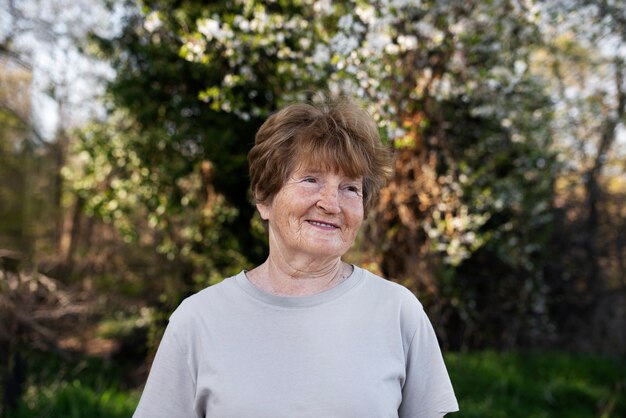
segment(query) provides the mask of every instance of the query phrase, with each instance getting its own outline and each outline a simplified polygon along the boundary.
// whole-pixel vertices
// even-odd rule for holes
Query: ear
[[[256,207],[259,212],[261,219],[268,221],[269,219],[270,210],[271,206],[266,203],[258,203],[257,202]]]

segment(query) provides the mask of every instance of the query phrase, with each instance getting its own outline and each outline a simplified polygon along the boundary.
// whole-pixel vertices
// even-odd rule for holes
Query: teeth
[[[309,222],[315,225],[326,227],[332,227],[334,228],[336,226],[329,224],[315,221],[311,221]]]

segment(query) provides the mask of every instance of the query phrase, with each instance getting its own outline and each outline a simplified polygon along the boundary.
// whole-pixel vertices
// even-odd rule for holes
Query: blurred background
[[[609,0],[438,0],[321,1],[305,0],[242,1],[158,0],[0,0],[0,370],[2,386],[0,413],[7,417],[130,417],[170,312],[189,294],[263,261],[267,250],[263,228],[249,200],[246,156],[258,127],[270,113],[289,102],[313,99],[320,90],[355,98],[376,118],[383,139],[395,152],[394,173],[347,259],[411,288],[422,301],[436,329],[461,406],[459,417],[626,417],[626,31],[626,4]]]

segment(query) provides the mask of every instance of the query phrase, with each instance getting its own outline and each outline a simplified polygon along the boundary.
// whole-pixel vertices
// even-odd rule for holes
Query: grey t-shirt
[[[337,286],[316,295],[300,297],[285,297],[269,294],[254,286],[242,272],[187,298],[172,315],[156,356],[146,385],[134,417],[215,417],[224,418],[335,417],[339,418],[438,417],[459,409],[433,329],[421,305],[412,293],[405,288],[355,266],[353,274]]]

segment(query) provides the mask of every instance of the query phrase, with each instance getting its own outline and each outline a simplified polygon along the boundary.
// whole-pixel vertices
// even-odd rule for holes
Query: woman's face
[[[270,202],[257,204],[261,217],[268,221],[269,231],[270,255],[274,252],[287,259],[302,256],[324,259],[340,258],[352,244],[363,221],[363,192],[362,178],[350,178],[340,173],[321,170],[300,168],[294,171],[288,180]]]

